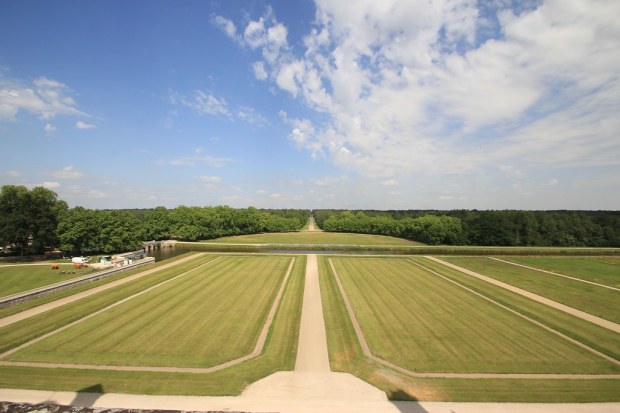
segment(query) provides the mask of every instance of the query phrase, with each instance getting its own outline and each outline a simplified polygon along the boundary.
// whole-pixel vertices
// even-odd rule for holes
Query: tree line
[[[318,226],[326,231],[353,232],[395,236],[430,244],[497,246],[533,246],[620,247],[620,211],[566,211],[478,210],[458,210],[448,211],[426,210],[401,210],[387,211],[365,210],[314,210],[313,215]]]
[[[295,231],[303,228],[310,214],[309,210],[243,208],[237,209],[226,206],[204,207],[181,206],[171,209],[159,206],[153,209],[129,210],[97,210],[80,207],[69,208],[66,202],[59,199],[56,193],[44,187],[36,187],[30,190],[24,186],[6,185],[0,189],[0,247],[10,246],[21,255],[39,254],[48,249],[58,249],[70,254],[102,252],[107,253],[137,249],[144,240],[176,239],[190,241],[215,238],[225,236],[269,232]]]

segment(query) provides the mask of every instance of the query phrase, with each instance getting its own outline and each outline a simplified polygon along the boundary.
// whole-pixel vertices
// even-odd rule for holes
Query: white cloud
[[[19,177],[21,175],[19,171],[11,170],[7,171],[6,170],[5,174],[10,177],[13,178]]]
[[[225,32],[227,36],[234,40],[237,40],[237,31],[236,27],[232,21],[228,19],[218,15],[219,16],[215,16],[214,21],[215,25]]]
[[[222,178],[217,176],[198,176],[197,178],[203,182],[206,183],[214,183],[221,182]]]
[[[208,155],[204,156],[191,156],[178,158],[168,161],[159,161],[158,164],[168,164],[174,166],[194,166],[198,164],[205,164],[212,167],[222,167],[227,164],[233,161],[233,159],[225,157],[215,157]]]
[[[68,86],[58,81],[42,77],[35,79],[30,83],[26,83],[4,78],[0,76],[0,119],[15,120],[17,115],[20,111],[26,111],[38,117],[43,120],[48,120],[60,115],[73,116],[89,116],[78,109],[73,98],[69,96],[71,91]]]
[[[74,166],[67,166],[61,170],[53,172],[51,175],[55,178],[60,179],[80,179],[84,177],[83,173],[75,169]]]
[[[62,185],[58,182],[52,181],[47,181],[45,182],[41,185],[49,189],[52,189],[60,187]]]
[[[382,187],[383,186],[392,187],[400,185],[398,184],[400,183],[396,180],[392,178],[381,182]]]
[[[260,126],[266,126],[270,124],[269,120],[264,116],[256,112],[256,110],[250,107],[246,106],[241,106],[235,113],[236,118],[242,121],[253,125]]]
[[[49,123],[45,124],[44,128],[43,128],[46,135],[52,135],[56,132],[57,128],[53,125]]]
[[[268,191],[261,189],[260,189],[256,191],[256,194],[260,195],[264,195],[268,193]]]
[[[85,130],[86,129],[91,129],[96,128],[96,126],[92,124],[89,124],[81,120],[76,122],[75,127],[77,129]]]
[[[497,165],[520,165],[529,171],[568,168],[617,167],[620,163],[620,141],[616,135],[620,127],[620,60],[617,55],[620,49],[620,1],[550,0],[539,2],[477,2],[473,0],[410,0],[360,1],[353,7],[346,2],[318,0],[315,26],[302,42],[306,49],[298,53],[288,46],[287,33],[270,10],[257,20],[253,20],[244,28],[243,43],[261,53],[263,59],[252,66],[257,79],[269,79],[276,87],[302,102],[319,116],[291,118],[281,111],[281,120],[290,126],[289,139],[315,156],[325,154],[338,166],[389,182],[392,176],[441,176],[463,174],[479,177]]]
[[[97,189],[93,189],[85,188],[79,185],[72,185],[67,189],[66,193],[72,197],[79,199],[81,198],[94,199],[102,199],[110,197],[107,193]]]
[[[169,102],[174,105],[180,104],[189,108],[201,114],[207,114],[216,116],[221,115],[228,117],[229,113],[228,106],[225,99],[217,97],[211,93],[200,90],[195,90],[193,97],[188,97],[176,91],[170,91],[168,98]]]
[[[256,78],[260,80],[265,80],[268,78],[268,74],[266,70],[265,65],[263,61],[258,61],[253,64],[253,70]]]

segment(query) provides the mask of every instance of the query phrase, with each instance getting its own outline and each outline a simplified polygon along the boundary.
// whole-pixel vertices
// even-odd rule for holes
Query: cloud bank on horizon
[[[213,203],[283,207],[427,208],[617,209],[620,199],[620,2],[600,0],[492,1],[362,0],[353,5],[339,1],[317,0],[301,34],[290,14],[288,2],[233,16],[230,10],[215,9],[210,16],[210,26],[227,39],[235,54],[242,56],[248,74],[273,100],[265,110],[236,96],[198,86],[180,91],[175,84],[168,86],[169,122],[177,121],[180,112],[260,129],[284,131],[278,145],[292,145],[308,157],[303,174],[273,178],[276,172],[244,171],[248,175],[264,173],[264,180],[243,186],[243,177],[221,170],[188,171],[197,186],[219,192]],[[77,106],[72,90],[64,83],[41,76],[26,84],[0,77],[0,122],[15,122],[22,111],[46,124],[39,129],[49,137],[59,134],[54,118],[68,116],[82,133],[98,133],[98,119]],[[182,154],[154,161],[160,167],[204,165],[221,168],[244,168],[245,156],[230,152]],[[74,166],[65,166],[51,176],[75,175]],[[312,165],[325,164],[320,173],[312,174]],[[154,190],[153,201],[166,199]]]

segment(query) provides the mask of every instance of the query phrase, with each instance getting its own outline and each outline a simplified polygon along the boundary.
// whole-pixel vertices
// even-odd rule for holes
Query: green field
[[[91,273],[93,269],[87,268],[76,269],[71,265],[61,265],[59,270],[51,270],[51,263],[43,265],[30,264],[14,265],[0,265],[0,297],[6,296],[22,292],[78,277]]]
[[[332,370],[349,372],[384,390],[391,399],[401,400],[475,401],[537,402],[578,402],[619,401],[620,385],[619,380],[607,379],[593,380],[485,379],[413,378],[388,368],[364,357],[329,265],[326,257],[319,257],[321,288]],[[467,286],[506,305],[572,336],[592,335],[591,340],[601,340],[603,348],[612,353],[620,354],[620,337],[614,333],[510,292],[418,256],[414,260],[464,283],[469,282]],[[476,342],[492,339],[487,328],[482,325]],[[373,310],[382,317],[381,304]],[[618,370],[607,363],[603,370]],[[440,312],[434,320],[445,316]],[[404,347],[403,353],[409,352],[409,347]],[[585,362],[592,367],[591,361]]]
[[[471,257],[443,257],[444,260],[526,290],[600,317],[616,322],[620,322],[620,291],[612,290],[594,285],[512,265],[487,258]]]
[[[339,233],[316,231],[303,231],[299,232],[273,233],[246,235],[226,237],[205,241],[205,242],[243,244],[328,244],[353,245],[379,245],[384,246],[389,245],[410,246],[423,245],[423,244],[399,238],[376,235],[345,233]]]
[[[536,320],[553,329],[569,336],[595,349],[620,361],[620,334],[612,331],[535,301],[501,287],[489,283],[425,258],[412,256],[411,260],[452,280],[457,282],[518,312]]]
[[[186,367],[209,367],[249,354],[254,347],[263,324],[291,260],[285,257],[222,257],[208,265],[194,270],[182,277],[140,296],[14,354],[8,360],[88,364]]]
[[[203,278],[193,271],[169,283],[163,289],[159,287],[126,303],[130,306],[116,315],[127,324],[136,324],[136,317],[144,317],[137,302],[129,304],[157,291],[151,299],[160,304],[169,297],[168,287],[181,294],[185,291],[188,297],[198,308],[177,300],[177,306],[152,321],[163,335],[168,335],[168,343],[146,325],[142,343],[137,337],[125,337],[135,330],[112,317],[105,322],[118,325],[119,329],[110,332],[116,339],[116,344],[99,334],[96,324],[87,329],[81,330],[100,315],[23,350],[24,353],[40,344],[47,346],[54,340],[64,337],[56,354],[61,361],[67,345],[74,345],[73,339],[86,345],[77,351],[81,362],[96,362],[115,363],[127,356],[126,350],[133,346],[135,355],[148,351],[141,363],[158,363],[177,356],[171,352],[183,352],[187,365],[202,365],[213,364],[207,359],[235,357],[248,342],[254,340],[249,347],[253,349],[256,339],[256,330],[262,328],[265,312],[260,310],[276,293],[267,286],[281,281],[292,257],[223,257],[215,261],[216,256],[204,256],[191,261],[115,288],[106,292],[15,324],[0,330],[0,341],[4,350],[66,324],[130,295],[210,261],[203,269],[194,271],[211,280],[203,284],[189,282],[190,278]],[[236,395],[247,385],[276,371],[289,370],[294,367],[300,316],[305,257],[297,256],[262,354],[252,360],[209,374],[101,371],[3,366],[0,370],[0,386],[38,389],[77,390],[85,388],[95,380],[104,392],[165,394]],[[105,345],[117,353],[113,360],[106,355],[98,359],[97,348],[99,339],[108,340]],[[204,301],[206,292],[198,292],[199,285],[220,295]],[[218,306],[224,310],[217,323],[212,315]],[[162,331],[164,325],[176,330],[176,336],[172,337],[172,332]],[[115,308],[100,314],[104,319],[110,316]],[[215,355],[206,353],[202,345],[210,346]],[[177,307],[184,307],[184,317],[180,317]],[[99,338],[89,340],[87,335],[92,333]],[[235,297],[226,302],[222,295]],[[203,301],[192,298],[193,294],[202,297]],[[243,335],[243,342],[237,343],[239,334]],[[263,284],[256,280],[263,273]],[[184,361],[177,359],[173,364],[177,366]],[[239,284],[238,288],[231,289],[231,283]],[[75,334],[75,329],[80,329],[83,335]],[[150,301],[146,300],[143,306],[150,306]],[[185,318],[193,312],[192,320]],[[205,274],[209,268],[214,274]],[[66,361],[77,362],[73,357]],[[159,343],[150,343],[151,338]],[[51,356],[55,349],[46,354]],[[212,321],[202,321],[210,317]]]
[[[467,291],[416,266],[410,260],[395,258],[334,258],[333,262],[348,295],[373,354],[415,372],[498,373],[619,373],[620,368],[614,365]]]
[[[512,257],[506,260],[513,262],[577,278],[606,285],[620,289],[620,257],[575,257],[571,258],[549,257]]]

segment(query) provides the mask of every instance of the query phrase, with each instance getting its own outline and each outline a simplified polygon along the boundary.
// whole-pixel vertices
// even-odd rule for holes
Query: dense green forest
[[[313,214],[318,226],[326,231],[353,232],[387,235],[406,238],[430,244],[497,246],[547,246],[620,247],[620,211],[564,211],[472,210],[438,211],[432,210],[406,210],[386,211],[364,210],[314,210]]]
[[[5,185],[0,191],[0,247],[10,246],[21,255],[40,254],[46,249],[57,248],[72,254],[123,251],[140,248],[143,240],[177,239],[191,241],[215,238],[223,236],[270,232],[296,231],[303,228],[310,215],[310,210],[270,209],[251,208],[235,209],[227,206],[197,207],[180,206],[173,209],[162,207],[151,209],[125,210],[94,210],[81,207],[69,208],[54,192],[42,187],[29,190],[23,186]]]
[[[237,209],[226,206],[202,207],[179,206],[171,209],[160,207],[149,209],[119,210],[96,210],[79,207],[71,208],[52,191],[41,186],[30,190],[23,186],[5,185],[0,189],[0,247],[8,246],[21,255],[38,254],[47,249],[56,248],[71,254],[120,251],[141,248],[141,241],[171,239],[194,241],[233,235],[301,230],[312,211],[294,209],[257,209],[252,207]],[[319,227],[326,231],[366,233],[401,237],[429,244],[500,246],[557,246],[620,247],[620,211],[529,211],[501,210],[497,211],[457,210],[450,211],[418,210],[379,211],[371,210],[324,210],[312,212]]]

